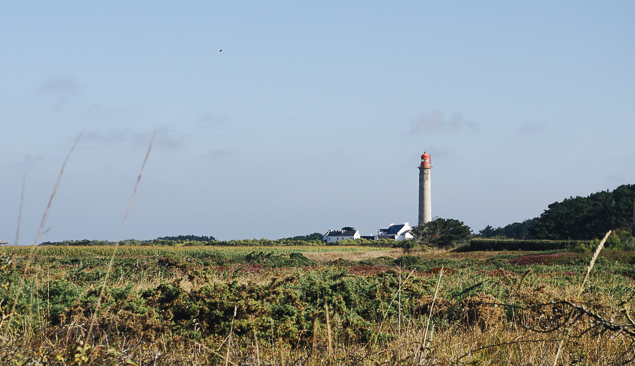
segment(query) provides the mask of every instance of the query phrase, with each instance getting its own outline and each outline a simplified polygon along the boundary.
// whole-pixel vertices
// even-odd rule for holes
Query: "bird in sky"
[[[222,49],[220,49],[219,52],[222,52]]]

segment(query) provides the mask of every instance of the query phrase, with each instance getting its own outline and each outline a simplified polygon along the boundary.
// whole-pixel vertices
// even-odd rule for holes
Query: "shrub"
[[[574,246],[582,242],[581,241],[569,240],[520,240],[506,239],[502,240],[496,239],[472,239],[470,242],[470,250],[475,251],[484,251],[491,250],[495,251],[512,250],[538,251],[551,250],[556,250],[565,249],[569,246]]]
[[[570,253],[557,253],[553,254],[530,255],[514,258],[509,260],[509,264],[516,265],[525,265],[544,264],[542,265],[548,264],[552,264],[555,259],[562,257],[567,257],[573,255]]]

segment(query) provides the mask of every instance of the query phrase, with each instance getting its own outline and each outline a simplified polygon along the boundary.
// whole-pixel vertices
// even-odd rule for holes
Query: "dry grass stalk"
[[[114,246],[111,258],[101,287],[100,294],[98,298],[90,325],[86,340],[89,342],[92,332],[100,307],[105,287],[108,281],[112,268],[117,249],[119,245],[125,224],[132,207],[133,202],[146,164],[149,157],[156,134],[156,129],[153,134],[144,160],[141,167],[136,183],[123,220],[120,229],[116,242]]]
[[[330,322],[330,318],[329,311],[328,303],[325,299],[326,324],[327,326],[327,330],[328,344],[327,342],[328,348],[328,356],[330,357],[333,353],[332,342],[332,338]]]
[[[594,266],[595,262],[599,255],[606,241],[612,232],[613,231],[608,231],[598,246],[593,256],[587,269],[587,271],[583,281],[581,285],[577,295],[580,296],[584,288],[584,286],[588,278],[591,271]]]
[[[521,292],[522,285],[525,280],[532,271],[533,273],[533,269],[531,268],[530,268],[525,271],[525,272],[518,282],[518,283],[515,287],[515,292],[518,294],[522,293]],[[514,293],[514,289],[511,289],[509,297],[511,298]]]
[[[28,273],[35,256],[35,251],[38,246],[36,245],[41,235],[46,222],[47,217],[57,192],[62,176],[63,176],[66,165],[79,142],[83,134],[83,130],[75,141],[62,165],[62,166],[55,185],[47,206],[44,212],[41,222],[39,226],[26,263],[25,265],[24,274]],[[15,312],[15,309],[22,291],[24,283],[24,275],[20,281],[16,293],[11,312],[9,315],[9,320],[5,323],[9,324],[12,317]],[[8,332],[8,324],[3,332],[3,338],[6,338],[6,333]]]
[[[235,318],[237,314],[237,305],[235,305],[232,319],[230,327],[230,330],[228,344],[225,360],[225,366],[227,366],[229,362],[230,351],[232,347],[233,327]]]
[[[318,317],[316,315],[313,320],[313,325],[312,340],[311,344],[312,348],[312,354],[316,354],[317,346],[317,335],[319,327],[318,321]]]
[[[253,330],[254,335],[254,339],[256,351],[257,366],[260,366],[260,356],[258,342],[257,336],[257,332],[255,328]]]
[[[613,231],[609,230],[604,237],[598,246],[591,260],[589,265],[585,276],[578,291],[577,296],[579,297],[581,294],[591,271],[599,254],[603,248],[606,241],[612,232]],[[567,326],[564,332],[564,335],[560,341],[553,363],[554,366],[556,366],[559,358],[562,352],[563,347],[566,340],[569,336],[571,331],[571,326]]]
[[[384,323],[387,318],[388,313],[393,304],[400,294],[400,291],[398,290],[391,300],[388,306],[384,312],[382,317],[382,321],[381,321],[379,326],[378,333],[381,332]],[[415,269],[413,269],[408,275],[405,280],[401,283],[401,286],[408,282],[408,281],[412,276],[415,271]]]
[[[419,356],[418,360],[420,363],[422,356],[423,358],[423,353],[427,339],[427,335],[432,315],[438,292],[440,286],[440,282],[443,274],[443,267],[439,272],[439,276],[432,302],[426,322],[426,325],[423,338],[420,345],[419,352]]]
[[[279,355],[280,365],[282,366],[286,365],[285,364],[284,343],[281,337],[278,341],[279,347]]]
[[[401,331],[402,311],[401,295],[402,293],[402,269],[403,268],[399,267],[399,273],[398,294],[398,334],[400,338],[401,336]]]
[[[20,206],[19,209],[17,226],[16,233],[15,242],[15,246],[18,246],[19,242],[19,237],[21,229],[21,223],[23,207],[25,190],[26,182],[26,173],[23,178],[23,182],[21,192]]]

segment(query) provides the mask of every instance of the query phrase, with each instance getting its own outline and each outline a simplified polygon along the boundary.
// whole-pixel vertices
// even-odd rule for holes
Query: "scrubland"
[[[344,365],[568,365],[612,365],[632,363],[635,356],[635,281],[635,252],[603,251],[583,285],[592,253],[540,252],[407,252],[384,248],[354,247],[166,247],[119,246],[113,267],[108,267],[114,246],[82,247],[4,247],[0,249],[0,363],[10,365]]]

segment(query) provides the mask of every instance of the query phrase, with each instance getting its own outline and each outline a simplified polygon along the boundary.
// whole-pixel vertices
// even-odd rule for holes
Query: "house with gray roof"
[[[342,240],[351,239],[360,239],[361,235],[360,236],[359,230],[329,230],[324,236],[324,240],[326,243],[337,242]]]
[[[414,238],[411,232],[412,228],[407,221],[402,224],[397,224],[391,223],[387,229],[378,229],[378,235],[376,236],[376,240],[386,239],[403,240],[413,239]]]

